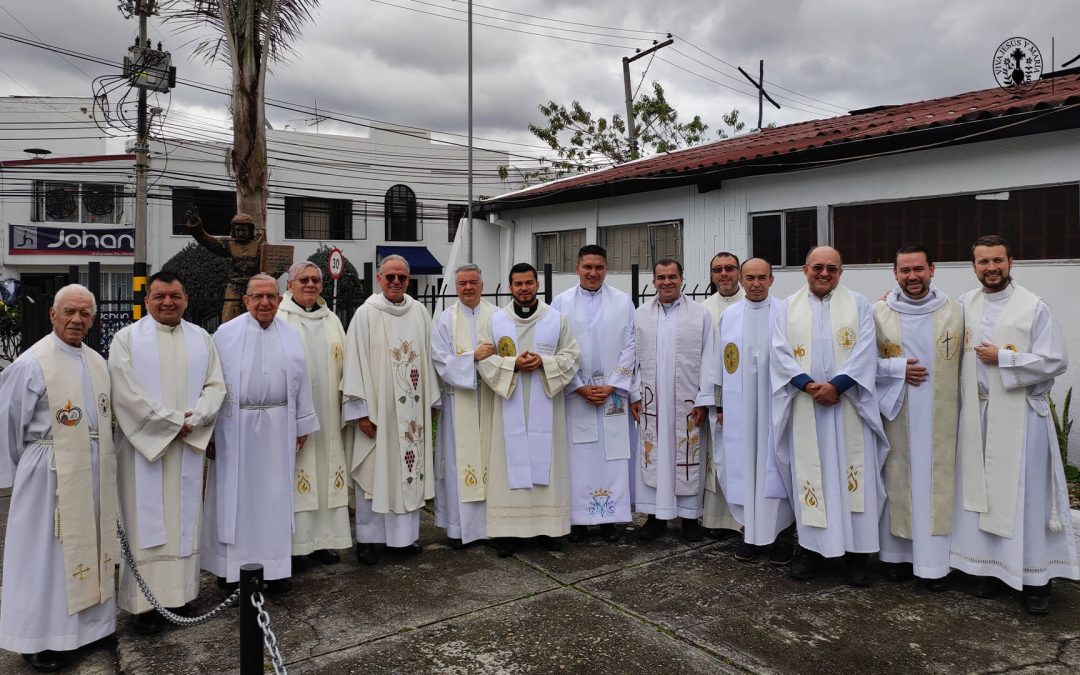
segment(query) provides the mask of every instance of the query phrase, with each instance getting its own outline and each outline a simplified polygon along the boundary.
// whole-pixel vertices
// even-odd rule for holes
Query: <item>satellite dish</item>
[[[42,158],[47,155],[52,154],[50,150],[42,148],[28,148],[23,150],[23,152],[33,155],[38,159]]]

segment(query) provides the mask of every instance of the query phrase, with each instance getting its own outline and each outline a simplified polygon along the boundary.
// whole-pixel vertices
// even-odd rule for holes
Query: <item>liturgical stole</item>
[[[488,441],[482,442],[481,430],[491,428],[491,418],[493,410],[493,392],[476,376],[476,389],[454,388],[454,437],[459,498],[463,502],[485,501],[486,495],[488,456],[491,447]],[[452,347],[456,355],[472,354],[477,347],[471,324],[458,303],[452,308],[451,327]],[[475,309],[477,335],[486,334],[490,327],[495,309],[489,302],[481,301]]]
[[[32,349],[40,364],[46,386],[46,397],[51,415],[52,454],[57,486],[56,533],[62,544],[68,609],[70,615],[103,602],[114,595],[118,548],[116,531],[117,513],[116,460],[111,431],[110,381],[105,360],[83,344],[82,357],[87,367],[95,400],[85,401],[81,372],[71,373],[69,361],[51,334],[35,343]],[[98,469],[100,518],[95,522],[91,448],[92,438],[85,412],[93,406],[97,409],[99,462]]]
[[[933,374],[933,395],[931,462],[931,535],[944,535],[952,532],[956,449],[956,435],[959,415],[958,398],[959,355],[963,340],[963,312],[957,301],[947,300],[933,314],[934,355],[931,370]],[[883,420],[890,447],[884,469],[890,515],[890,530],[894,536],[912,540],[912,497],[910,479],[910,449],[908,407],[905,403],[894,420]],[[903,353],[901,314],[883,301],[875,304],[874,313],[879,354],[883,359],[909,356]]]
[[[961,367],[961,446],[963,505],[966,510],[980,513],[980,530],[1011,539],[1014,532],[1014,520],[1019,487],[1021,460],[1024,445],[1027,402],[1027,387],[1005,389],[998,370],[992,366],[987,374],[988,391],[986,397],[986,431],[984,439],[975,347],[981,341],[979,336],[985,304],[985,295],[980,287],[962,297],[965,313],[965,341]],[[1000,312],[990,340],[1000,348],[1027,353],[1039,297],[1014,283],[1013,292]]]
[[[795,497],[800,506],[803,525],[827,527],[827,516],[823,490],[814,401],[810,396],[795,396],[792,401],[793,441],[795,466]],[[841,395],[839,404],[847,463],[847,485],[852,512],[863,512],[865,508],[865,444],[861,419],[855,406],[847,396]],[[829,338],[834,354],[834,368],[838,371],[842,369],[858,339],[859,320],[856,298],[845,286],[839,286],[832,291],[829,307],[831,324]],[[787,334],[793,354],[806,373],[812,373],[812,349],[814,342],[811,311],[808,293],[802,291],[795,293],[789,304]]]
[[[164,495],[163,490],[163,457],[151,462],[140,452],[136,451],[134,457],[139,548],[146,549],[166,544]],[[157,322],[152,317],[143,317],[131,327],[131,345],[133,370],[156,408],[163,407],[161,371],[162,356],[159,351]],[[197,510],[202,497],[203,455],[186,443],[182,443],[181,475],[180,556],[187,557],[193,553]],[[193,410],[200,395],[209,369],[209,354],[204,336],[198,328],[182,320],[178,328],[182,333],[186,350],[188,391],[184,404],[187,410]],[[171,360],[172,354],[163,357]]]
[[[553,402],[544,394],[540,372],[532,372],[528,415],[526,416],[521,374],[510,398],[502,400],[504,439],[507,462],[508,484],[511,489],[530,488],[534,485],[549,485],[552,449]],[[537,320],[534,330],[534,350],[540,356],[554,356],[561,329],[560,313],[550,307],[547,312]],[[500,355],[515,356],[521,353],[516,324],[503,310],[494,314],[492,321],[492,334]]]

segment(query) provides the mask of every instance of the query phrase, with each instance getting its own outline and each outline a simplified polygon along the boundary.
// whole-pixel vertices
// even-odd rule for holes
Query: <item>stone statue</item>
[[[260,271],[260,252],[266,240],[255,237],[255,220],[249,215],[241,213],[231,219],[231,237],[222,239],[208,234],[203,228],[201,219],[196,208],[193,207],[186,212],[187,220],[186,224],[195,240],[214,254],[230,260],[229,273],[220,321],[224,323],[246,312],[242,300],[249,278]]]

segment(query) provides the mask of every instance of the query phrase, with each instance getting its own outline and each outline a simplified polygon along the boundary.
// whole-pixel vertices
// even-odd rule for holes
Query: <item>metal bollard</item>
[[[262,591],[264,570],[262,564],[248,564],[241,565],[239,577],[240,589],[240,675],[260,675],[264,673],[263,634],[258,622],[258,611],[252,603],[252,594]]]

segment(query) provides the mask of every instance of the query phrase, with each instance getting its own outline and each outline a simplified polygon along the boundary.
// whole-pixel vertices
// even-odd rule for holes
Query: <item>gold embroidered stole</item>
[[[476,389],[454,388],[454,437],[459,499],[463,502],[485,501],[486,497],[488,462],[490,451],[490,434],[482,434],[481,430],[491,430],[494,401],[494,394],[476,374]],[[477,345],[470,322],[461,309],[461,304],[457,302],[452,309],[451,327],[452,347],[456,355],[472,354]],[[495,308],[488,302],[482,300],[476,308],[476,336],[489,334]]]

